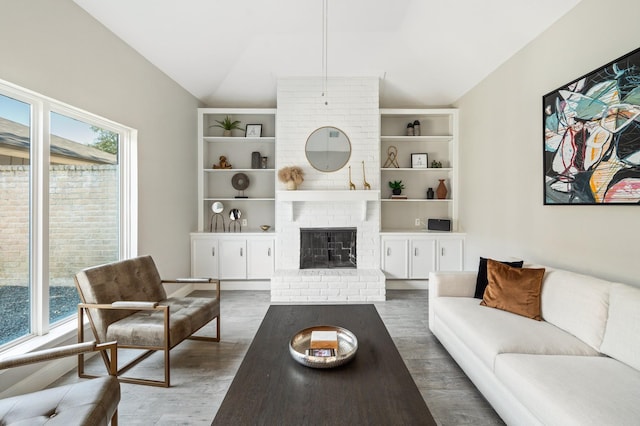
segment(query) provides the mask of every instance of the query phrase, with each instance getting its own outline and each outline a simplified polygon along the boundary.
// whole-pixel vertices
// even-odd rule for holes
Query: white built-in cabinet
[[[436,109],[380,109],[381,188],[381,268],[388,279],[428,279],[430,271],[463,271],[464,245],[465,235],[458,224],[458,110],[451,108]],[[452,232],[431,232],[426,230],[428,219],[450,219]],[[406,199],[393,199],[388,182],[402,180],[405,187],[402,192]],[[436,191],[441,179],[447,188],[447,197],[427,199],[427,190],[431,188]],[[412,162],[412,154],[427,154],[426,167],[416,167]],[[420,135],[407,135],[407,125],[417,120],[420,124]],[[442,167],[431,167],[434,160]]]
[[[198,232],[191,234],[191,276],[214,278],[224,280],[269,280],[274,271],[275,238],[274,230],[275,218],[275,158],[276,148],[275,125],[276,109],[220,108],[199,108],[198,113],[198,161],[197,165],[198,183],[197,192]],[[243,192],[233,188],[232,181],[237,173],[244,173],[249,180],[249,185]],[[232,130],[231,135],[225,135],[223,129],[216,126],[227,117],[232,121],[240,121],[240,129]],[[260,134],[247,136],[244,131],[247,125],[261,125]],[[211,207],[216,202],[224,204],[224,211],[214,219]],[[229,216],[232,209],[241,211],[241,217],[233,226]],[[261,160],[258,168],[251,162],[253,152],[260,153]],[[231,168],[218,168],[222,155]],[[270,232],[261,232],[261,225],[270,225]]]
[[[274,273],[276,173],[276,109],[202,108],[198,111],[198,185],[197,189],[198,231],[191,234],[191,276],[227,280],[269,280]],[[388,279],[427,279],[430,271],[455,271],[463,269],[465,235],[458,223],[458,110],[450,108],[436,109],[380,109],[380,195],[372,191],[364,202],[364,214],[366,218],[366,202],[380,202],[381,267]],[[261,124],[261,136],[248,136],[238,129],[225,136],[216,123],[227,118],[240,121],[243,130],[248,124]],[[451,219],[452,232],[427,232],[426,225],[429,218]],[[427,188],[436,189],[440,179],[444,180],[449,194],[443,199],[427,199]],[[289,191],[281,194],[290,201],[314,199],[313,194],[323,191]],[[403,180],[406,199],[392,199],[388,181]],[[218,201],[224,204],[224,227],[219,219],[217,228],[213,226],[211,205]],[[246,174],[250,182],[249,187],[241,193],[232,187],[232,179],[238,173]],[[428,154],[427,168],[412,167],[411,154]],[[240,227],[229,228],[231,208],[241,210]],[[407,136],[407,123],[420,120],[420,136]],[[259,169],[252,166],[252,152],[259,152],[267,161]],[[216,168],[222,155],[232,165],[231,169]],[[321,197],[343,196],[343,190],[328,194],[325,190]],[[261,225],[271,225],[270,232],[260,232]],[[394,162],[388,162],[388,154],[396,152]],[[433,160],[439,161],[443,167],[430,167]]]
[[[224,280],[269,280],[273,274],[274,268],[275,239],[273,234],[241,233],[191,233],[191,276],[213,278]]]
[[[387,278],[392,279],[428,279],[429,273],[437,271],[459,271],[463,269],[464,236],[459,234],[429,233],[382,233],[381,238],[381,267]]]

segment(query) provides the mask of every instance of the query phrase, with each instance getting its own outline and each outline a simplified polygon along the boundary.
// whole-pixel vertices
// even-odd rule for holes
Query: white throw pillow
[[[640,288],[636,288],[622,284],[615,284],[611,287],[609,306],[609,316],[607,322],[604,338],[601,347],[601,352],[626,364],[640,371]]]

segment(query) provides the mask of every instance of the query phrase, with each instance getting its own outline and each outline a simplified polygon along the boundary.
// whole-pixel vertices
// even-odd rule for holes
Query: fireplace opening
[[[357,228],[343,228],[304,228],[300,229],[300,269],[325,268],[356,268],[356,242]]]

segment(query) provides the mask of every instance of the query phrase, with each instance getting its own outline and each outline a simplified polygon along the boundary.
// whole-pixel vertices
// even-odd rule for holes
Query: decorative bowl
[[[259,227],[263,230],[261,231],[265,231],[265,232],[269,230],[271,226],[269,225],[262,225]]]
[[[333,368],[344,364],[350,361],[355,355],[358,348],[358,341],[354,334],[350,331],[341,327],[333,326],[314,326],[300,331],[293,336],[289,343],[289,351],[294,360],[305,366],[313,368]],[[311,331],[337,331],[338,349],[335,356],[314,356],[306,355],[306,350],[310,348]]]

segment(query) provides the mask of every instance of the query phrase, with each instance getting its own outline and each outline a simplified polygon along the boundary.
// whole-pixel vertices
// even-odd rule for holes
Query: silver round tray
[[[344,364],[351,360],[355,355],[358,348],[358,341],[354,334],[350,331],[341,327],[333,326],[313,326],[300,331],[291,338],[289,345],[289,351],[294,360],[305,366],[313,368],[333,368]],[[305,353],[310,346],[311,331],[337,331],[338,347],[336,355],[324,357],[318,356],[310,356]]]

